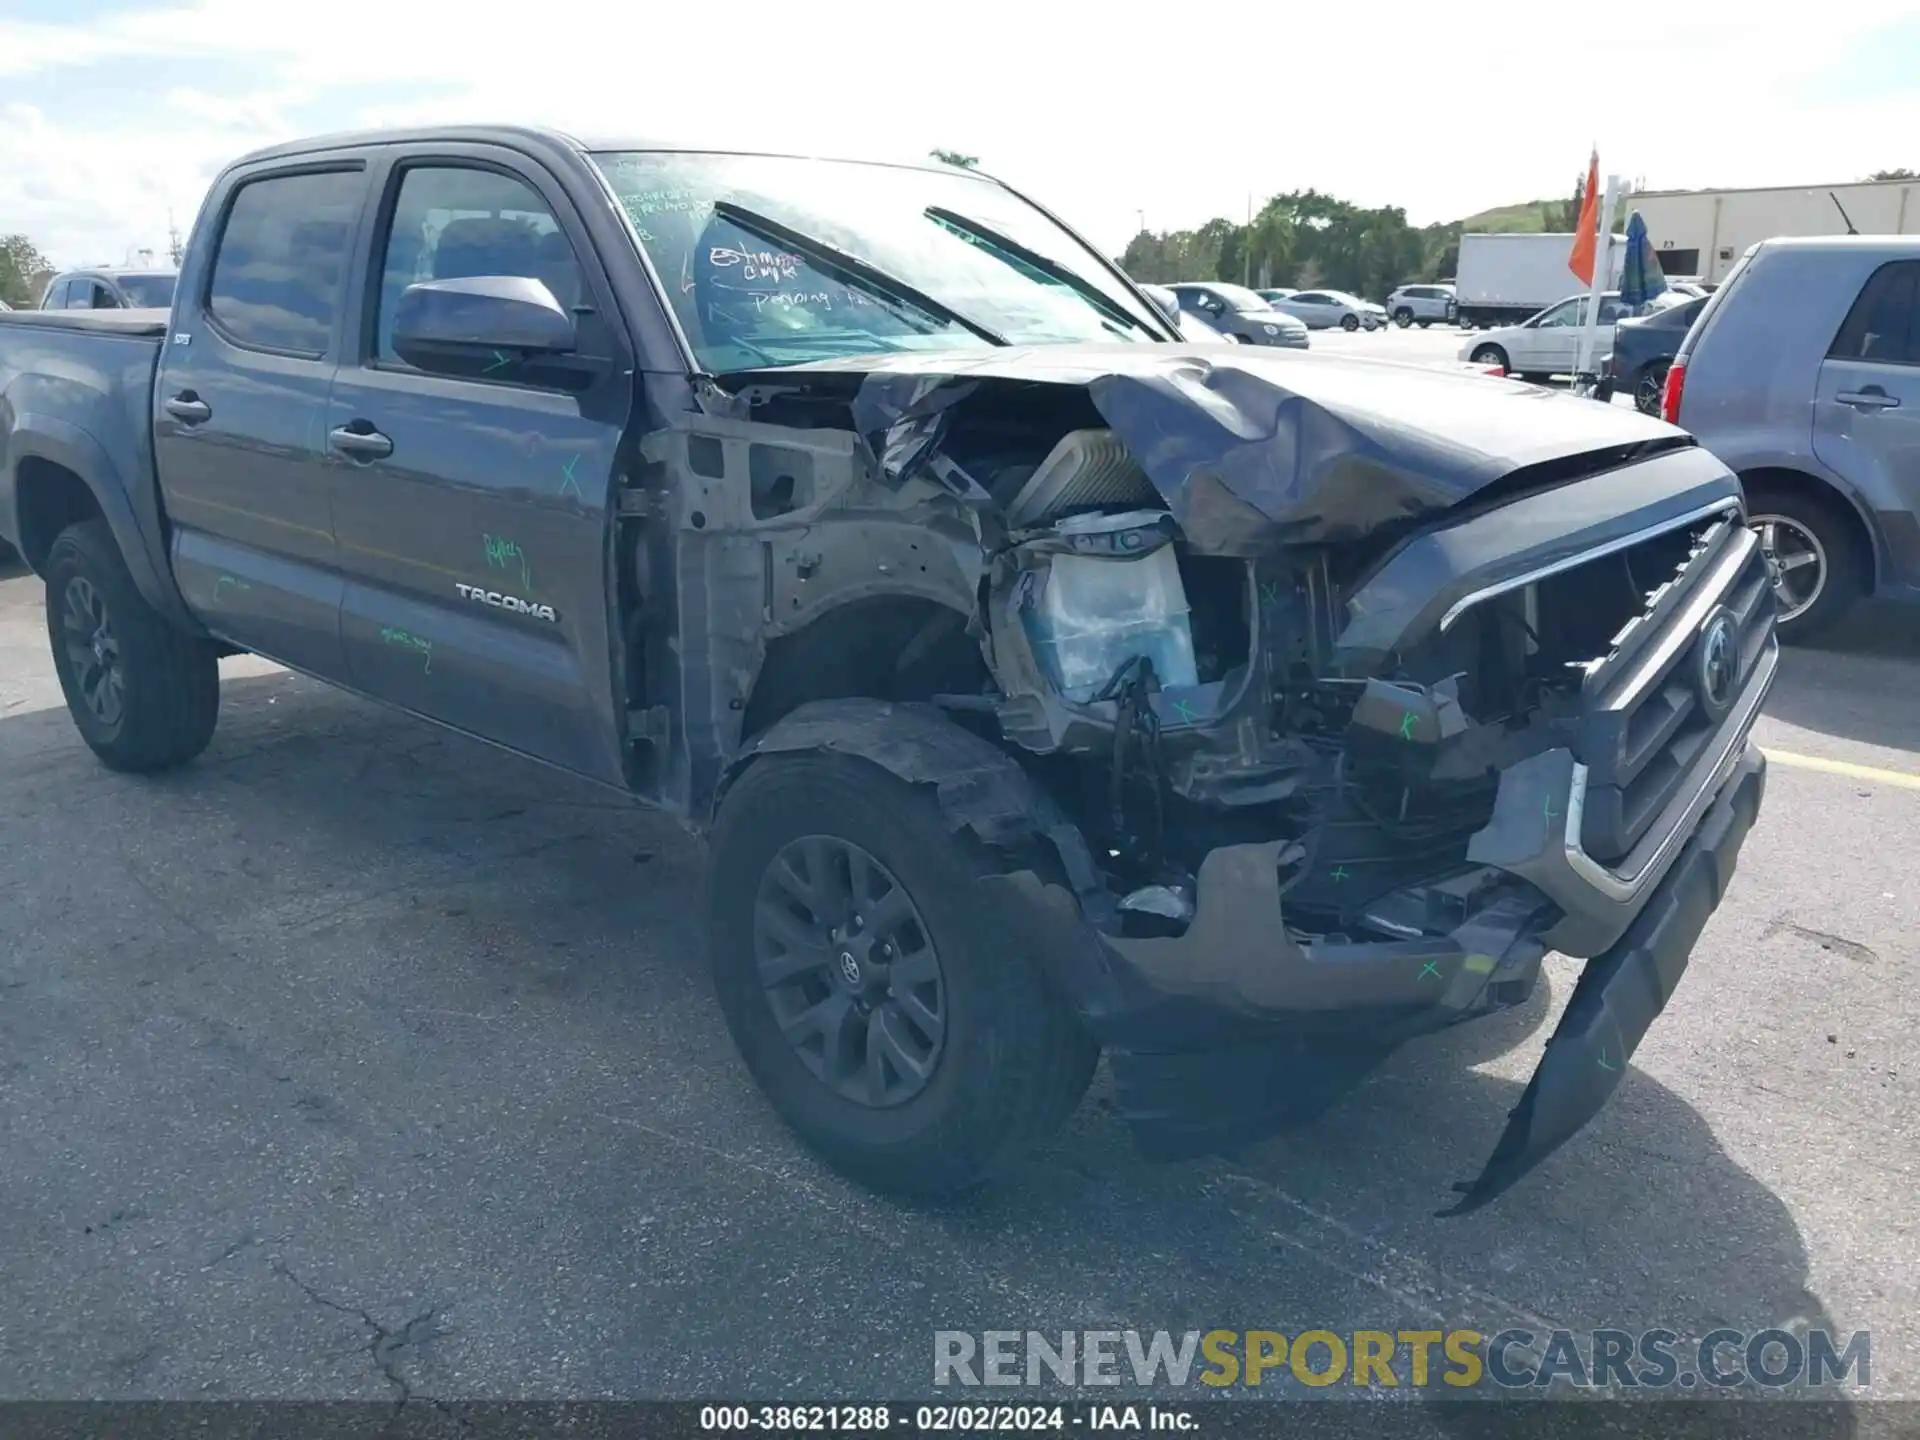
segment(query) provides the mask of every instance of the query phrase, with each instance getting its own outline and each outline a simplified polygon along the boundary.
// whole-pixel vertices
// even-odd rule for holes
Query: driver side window
[[[523,180],[496,171],[420,165],[403,173],[385,247],[377,322],[376,358],[383,364],[405,366],[392,347],[394,313],[404,289],[420,281],[500,275],[542,280],[562,307],[571,311],[581,303],[585,290],[583,273],[571,245],[545,201]]]
[[[1581,323],[1579,316],[1584,307],[1584,301],[1569,300],[1561,303],[1544,313],[1538,322],[1539,328],[1557,328],[1577,325]]]

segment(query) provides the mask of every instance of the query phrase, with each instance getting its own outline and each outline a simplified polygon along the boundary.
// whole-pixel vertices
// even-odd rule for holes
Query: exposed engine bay
[[[1226,463],[1192,465],[1171,499],[1091,399],[1094,386],[984,381],[884,381],[804,367],[741,385],[737,413],[782,426],[857,427],[866,471],[833,495],[813,483],[793,518],[849,521],[862,501],[962,522],[977,540],[978,567],[962,567],[975,599],[968,627],[985,660],[978,691],[930,697],[963,723],[1020,753],[1085,834],[1115,905],[1101,923],[1126,936],[1179,936],[1194,917],[1200,864],[1219,846],[1279,840],[1289,933],[1331,944],[1385,942],[1448,932],[1469,912],[1477,890],[1502,878],[1468,859],[1469,840],[1490,821],[1501,770],[1571,741],[1586,675],[1695,553],[1718,514],[1480,601],[1445,623],[1395,634],[1391,648],[1362,654],[1345,641],[1385,563],[1418,528],[1407,482],[1384,483],[1388,447],[1376,443],[1343,455],[1319,436],[1328,474],[1315,488],[1260,474],[1256,509]],[[1638,458],[1607,449],[1566,462],[1509,471],[1462,505],[1480,509]],[[1378,481],[1371,508],[1329,491]],[[1326,414],[1307,411],[1299,428],[1328,428]],[[1222,379],[1195,371],[1188,389]]]

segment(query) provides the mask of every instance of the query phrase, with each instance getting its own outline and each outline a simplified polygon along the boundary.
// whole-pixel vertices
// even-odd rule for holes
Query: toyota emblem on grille
[[[1733,615],[1721,609],[1712,614],[1701,628],[1694,652],[1695,686],[1705,710],[1716,720],[1726,714],[1733,700],[1739,661],[1738,635]]]

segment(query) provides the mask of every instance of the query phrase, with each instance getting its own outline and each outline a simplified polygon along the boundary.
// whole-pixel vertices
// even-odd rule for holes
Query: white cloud
[[[244,0],[199,1],[72,26],[0,24],[0,74],[71,78],[39,131],[10,114],[0,127],[0,205],[68,260],[152,241],[170,203],[184,223],[220,160],[288,133],[293,110],[324,128],[444,119],[531,120],[576,130],[840,153],[920,155],[935,144],[960,148],[1050,205],[1107,247],[1119,248],[1143,212],[1156,229],[1244,211],[1247,196],[1310,185],[1370,204],[1400,203],[1421,223],[1569,190],[1595,140],[1605,168],[1661,186],[1836,181],[1920,157],[1886,149],[1920,132],[1920,90],[1857,102],[1801,99],[1877,26],[1920,12],[1920,0],[1861,0],[1810,23],[1782,4],[1647,27],[1618,5],[1598,29],[1584,9],[1505,1],[1462,7],[1443,25],[1430,5],[1390,4],[1296,18],[1286,6],[1216,3],[1203,24],[1145,27],[1109,8],[979,0],[964,9],[824,0],[801,6],[640,7],[627,0],[570,0],[559,12],[466,11],[423,0],[331,0],[321,9]],[[88,123],[89,77],[130,56],[243,62],[247,82],[233,93],[172,84],[137,127]],[[1437,55],[1428,74],[1407,74],[1395,55]]]

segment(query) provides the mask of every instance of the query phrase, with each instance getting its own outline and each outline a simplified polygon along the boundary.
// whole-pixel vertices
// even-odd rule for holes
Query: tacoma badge
[[[463,598],[552,623],[557,623],[557,613],[551,605],[530,602],[515,596],[462,583],[456,583],[456,590]]]

